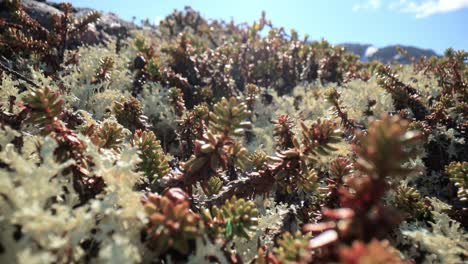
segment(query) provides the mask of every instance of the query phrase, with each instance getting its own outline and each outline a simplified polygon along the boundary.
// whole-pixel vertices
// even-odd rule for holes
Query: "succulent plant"
[[[426,218],[430,216],[430,203],[424,199],[421,195],[417,190],[413,188],[408,186],[407,183],[403,183],[394,191],[396,192],[395,197],[395,206],[402,214],[405,219],[422,219]]]
[[[250,154],[249,159],[251,163],[256,170],[262,170],[266,169],[266,164],[268,156],[267,155],[263,150],[257,149],[254,153]]]
[[[185,171],[188,176],[189,177],[185,179],[191,183],[201,179],[207,179],[216,173],[218,167],[226,163],[228,159],[220,143],[221,140],[219,136],[211,134],[208,130],[208,132],[204,134],[204,140],[196,140],[195,145],[194,152],[195,156],[191,158],[191,159],[184,163],[183,167]]]
[[[260,90],[256,85],[252,84],[247,84],[245,89],[246,99],[245,97],[247,108],[248,110],[252,112],[253,111],[255,106],[255,102],[260,92]]]
[[[158,179],[168,174],[170,170],[169,164],[166,156],[161,147],[160,142],[156,137],[153,132],[149,131],[145,131],[137,130],[134,135],[133,141],[133,145],[139,149],[140,153],[139,155],[142,161],[138,164],[138,170],[142,171],[150,182],[154,182]]]
[[[202,104],[200,105],[196,105],[193,110],[189,112],[184,116],[178,122],[177,132],[180,144],[181,154],[183,159],[189,158],[193,153],[194,148],[196,140],[202,137],[206,129],[205,123],[208,121],[209,110],[206,104]]]
[[[279,171],[275,174],[275,178],[280,188],[288,193],[294,193],[300,190],[307,193],[311,193],[318,190],[319,183],[317,173],[313,169],[302,171],[292,169],[294,166],[294,161],[289,161],[285,168]],[[291,169],[285,169],[290,166],[291,166]]]
[[[350,160],[346,158],[342,157],[333,160],[330,164],[329,170],[332,177],[341,180],[344,176],[348,175],[353,172],[353,167]]]
[[[97,83],[105,81],[110,81],[111,79],[111,74],[115,63],[113,59],[110,57],[103,57],[99,62],[98,68],[96,70],[95,77],[94,75],[93,83]]]
[[[226,137],[232,137],[241,136],[244,134],[244,130],[250,128],[252,124],[248,121],[245,121],[251,114],[247,107],[244,103],[240,103],[235,97],[231,97],[230,99],[222,98],[218,103],[214,105],[212,113],[210,113],[210,121],[208,127],[213,133],[217,133]]]
[[[353,133],[357,126],[356,122],[348,118],[348,115],[340,99],[341,96],[339,92],[333,87],[326,89],[324,93],[324,94],[326,101],[328,101],[332,105],[334,109],[334,113],[337,117],[341,119],[341,123],[342,125],[348,132]]]
[[[202,188],[205,194],[209,197],[214,195],[218,193],[221,189],[223,185],[223,182],[221,178],[216,176],[212,176],[204,185],[203,183]]]
[[[183,93],[181,89],[174,87],[172,87],[169,91],[169,102],[173,108],[177,116],[181,117],[184,113],[186,109],[185,106],[185,102],[183,98]]]
[[[96,131],[96,136],[98,139],[97,146],[104,148],[113,149],[117,150],[123,143],[126,136],[123,130],[124,129],[120,124],[116,122],[106,121],[101,124],[98,131]]]
[[[25,9],[21,1],[7,1],[6,11],[12,13],[10,21],[3,19],[0,20],[0,24],[2,28],[7,28],[8,30],[2,31],[2,40],[0,47],[7,52],[7,57],[16,53],[28,56],[34,55],[41,59],[46,66],[45,68],[49,74],[54,72],[60,70],[64,61],[66,49],[70,48],[70,43],[74,42],[77,44],[82,44],[82,34],[86,31],[88,24],[95,22],[100,18],[100,14],[95,11],[91,11],[80,19],[75,19],[72,13],[72,6],[68,3],[63,3],[59,5],[63,12],[59,14],[52,14],[50,18],[51,30],[49,30],[36,20],[31,17]]]
[[[164,195],[160,196],[156,194],[150,194],[142,199],[142,202],[148,218],[148,223],[145,232],[147,237],[145,242],[147,246],[158,254],[164,254],[168,249],[173,249],[184,255],[188,254],[190,250],[189,243],[201,235],[200,216],[191,211],[189,206],[188,197],[181,189],[174,188],[166,191]]]
[[[446,166],[446,172],[449,176],[451,182],[452,181],[458,189],[457,194],[460,199],[460,200],[464,201],[468,200],[468,162],[455,162],[455,161]]]
[[[421,102],[420,97],[416,89],[406,84],[399,80],[397,75],[389,68],[391,67],[381,65],[377,70],[378,84],[391,94],[394,100],[395,107],[398,111],[407,108],[411,109],[411,110],[417,120],[423,120],[428,113],[427,107]]]
[[[0,1],[0,204],[0,258],[7,263],[75,263],[102,262],[143,263],[151,262],[230,263],[385,263],[424,262],[462,263],[466,258],[465,242],[467,186],[466,182],[468,83],[467,52],[449,49],[444,56],[414,60],[408,65],[383,65],[378,62],[359,62],[358,57],[325,41],[312,41],[273,25],[264,14],[252,24],[207,20],[194,10],[175,11],[161,22],[156,31],[147,22],[130,32],[126,25],[107,27],[106,21],[94,24],[99,15],[94,12],[84,16],[69,4],[53,4],[41,1],[43,7],[52,5],[59,12],[38,17],[26,1]],[[75,20],[77,11],[82,18]]]
[[[420,142],[421,137],[421,133],[414,131],[408,131],[409,126],[409,122],[401,119],[397,116],[391,117],[385,116],[380,120],[374,120],[371,124],[367,135],[361,136],[359,145],[354,145],[354,150],[359,157],[356,162],[357,168],[363,172],[374,178],[379,179],[389,176],[396,177],[406,176],[414,170],[403,166],[403,164],[415,155],[414,147]]]
[[[308,234],[303,234],[299,231],[295,232],[297,233],[292,234],[288,232],[283,233],[277,242],[278,247],[273,250],[276,256],[281,263],[306,263],[311,260],[311,253],[308,248],[309,242],[311,236]]]
[[[61,97],[59,93],[46,86],[46,87],[35,89],[31,91],[25,96],[23,100],[26,105],[30,110],[29,120],[34,123],[43,128],[46,126],[58,121],[63,111],[64,105],[64,101]]]
[[[223,236],[228,239],[231,239],[235,236],[249,239],[250,235],[249,233],[255,230],[258,224],[258,220],[259,212],[252,201],[247,201],[243,199],[237,199],[234,195],[231,199],[226,201],[221,207],[213,206],[211,210],[207,209],[204,210],[202,215],[205,223],[210,233],[214,236]]]
[[[148,122],[148,117],[144,115],[142,107],[140,101],[133,97],[125,98],[121,97],[120,101],[114,101],[112,108],[112,112],[115,116],[118,122],[131,131],[140,130],[145,130],[150,128],[150,124]]]
[[[335,123],[329,120],[320,121],[320,119],[308,127],[305,123],[301,122],[302,134],[302,152],[305,157],[313,161],[317,159],[318,156],[327,156],[333,151],[338,150],[332,145],[341,142],[341,131],[337,127]],[[296,148],[298,144],[297,141],[295,144]]]
[[[285,149],[293,147],[293,142],[294,133],[292,130],[294,126],[293,120],[287,115],[279,115],[276,120],[271,122],[274,124],[274,134],[273,134],[277,140],[277,144],[281,149]]]
[[[184,180],[186,184],[191,184],[197,181],[203,181],[207,180],[216,173],[217,169],[220,167],[228,171],[230,179],[236,178],[235,171],[235,166],[244,167],[248,161],[248,150],[238,141],[234,138],[244,135],[244,129],[250,127],[251,123],[245,120],[250,114],[244,103],[239,103],[233,96],[229,101],[224,98],[214,106],[214,112],[210,112],[210,119],[208,127],[208,131],[203,134],[202,138],[195,142],[194,152],[194,156],[184,164],[185,176]]]
[[[199,120],[205,120],[209,115],[209,109],[207,104],[201,104],[194,106],[193,111],[193,116]]]

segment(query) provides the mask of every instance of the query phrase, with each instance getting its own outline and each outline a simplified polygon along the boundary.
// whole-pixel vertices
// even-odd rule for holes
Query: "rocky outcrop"
[[[30,16],[36,20],[42,25],[47,28],[51,28],[51,19],[50,19],[52,15],[59,15],[63,13],[56,8],[42,1],[24,0],[22,2],[25,10]],[[6,10],[5,4],[7,0],[0,0],[0,18],[4,18],[9,19],[11,18],[11,14]]]
[[[59,15],[63,14],[63,12],[52,6],[44,2],[40,1],[27,0],[23,0],[22,2],[25,9],[27,13],[41,24],[47,28],[50,28],[52,25],[51,16],[54,15]]]
[[[85,32],[84,39],[87,44],[92,44],[101,43],[109,39],[111,35],[125,35],[129,30],[137,28],[136,24],[120,19],[115,13],[101,13],[100,19],[95,23],[89,25],[87,31]],[[22,0],[23,6],[28,15],[37,21],[43,26],[48,29],[52,29],[52,15],[63,15],[60,4],[45,1],[27,0]],[[72,12],[76,19],[82,18],[90,12],[95,10],[87,8],[77,8],[73,7]],[[0,18],[11,19],[11,14],[7,11],[2,6],[6,0],[0,0]]]

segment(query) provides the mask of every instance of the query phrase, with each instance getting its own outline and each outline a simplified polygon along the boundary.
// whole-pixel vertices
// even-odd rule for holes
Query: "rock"
[[[128,22],[120,18],[114,13],[101,13],[101,17],[96,24],[96,29],[99,31],[103,31],[111,35],[115,35],[124,34],[128,32],[128,30],[135,29],[138,27],[134,23]],[[86,8],[76,8],[75,16],[79,19],[87,15],[90,12],[95,10]]]
[[[121,19],[114,13],[101,13],[101,18],[96,23],[88,25],[88,27],[81,37],[84,44],[92,45],[106,42],[106,41],[110,40],[111,36],[126,36],[129,30],[138,28],[135,24]],[[50,30],[52,29],[52,15],[63,15],[63,11],[60,10],[60,4],[48,2],[44,0],[23,0],[22,2],[25,10],[32,18],[38,21],[41,25]],[[94,10],[89,8],[79,8],[73,7],[72,10],[76,20],[81,19]],[[11,13],[5,10],[4,6],[5,0],[0,0],[0,17],[9,20],[11,19]],[[78,43],[69,43],[73,46]]]
[[[56,8],[42,1],[27,0],[23,0],[22,2],[24,9],[28,15],[37,21],[43,26],[48,29],[52,29],[52,18],[51,20],[52,15],[62,15],[63,12]],[[3,6],[6,1],[4,0],[0,0],[0,18],[3,18],[9,21],[12,17],[11,12],[7,10],[5,6]]]
[[[64,13],[63,12],[56,8],[46,3],[41,1],[27,0],[23,0],[22,2],[25,10],[32,18],[36,20],[43,26],[48,29],[52,29],[52,18],[51,20],[52,15],[61,15]]]
[[[87,31],[83,35],[83,43],[92,45],[99,43],[103,43],[110,40],[112,36],[118,36],[123,37],[127,35],[129,30],[137,28],[134,24],[125,21],[119,18],[115,14],[111,13],[101,13],[100,19],[95,23],[89,25]],[[75,15],[77,19],[81,19],[93,10],[89,9],[79,9]]]

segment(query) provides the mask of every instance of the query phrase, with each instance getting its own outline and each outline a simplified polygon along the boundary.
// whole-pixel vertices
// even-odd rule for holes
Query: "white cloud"
[[[417,1],[401,0],[397,2],[399,3],[394,3],[389,6],[392,9],[403,12],[408,13],[412,13],[418,18],[422,18],[430,16],[436,14],[441,13],[445,13],[465,8],[468,8],[468,0],[431,0]]]
[[[418,18],[422,18],[441,13],[446,13],[454,11],[465,8],[468,8],[468,0],[386,0],[384,4],[382,0],[368,0],[358,3],[353,6],[353,11],[372,10],[376,10],[382,7],[387,7],[389,10],[406,13],[413,14]]]
[[[365,52],[364,56],[368,58],[369,57],[370,57],[376,53],[379,49],[377,47],[371,46],[367,48]]]
[[[352,9],[354,10],[352,11],[370,10],[374,10],[380,8],[382,3],[381,0],[367,0],[367,1],[357,4],[354,5]]]
[[[154,25],[159,25],[160,23],[163,19],[161,16],[156,16],[154,20]]]

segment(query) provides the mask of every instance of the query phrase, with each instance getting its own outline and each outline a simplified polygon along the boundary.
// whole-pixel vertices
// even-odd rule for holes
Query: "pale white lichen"
[[[426,256],[424,263],[434,263],[434,261],[441,263],[463,263],[463,260],[468,257],[468,234],[461,224],[450,218],[444,211],[451,207],[435,198],[431,198],[431,203],[433,207],[432,215],[434,220],[426,227],[416,226],[418,228],[408,229],[404,229],[410,227],[409,225],[403,226],[403,230],[402,233],[421,246],[425,250],[431,253]]]

